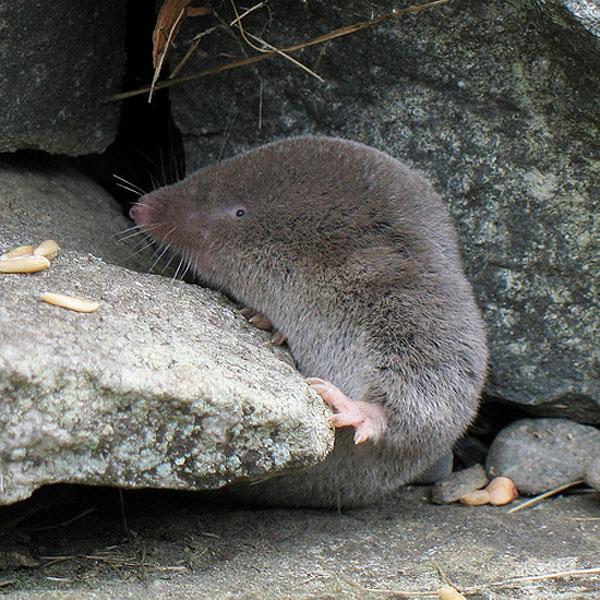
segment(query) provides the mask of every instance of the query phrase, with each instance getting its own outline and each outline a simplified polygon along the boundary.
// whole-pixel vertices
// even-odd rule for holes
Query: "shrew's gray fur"
[[[149,233],[170,243],[189,258],[201,279],[266,315],[283,334],[302,374],[329,380],[351,398],[384,405],[388,415],[387,430],[381,442],[354,445],[349,429],[337,430],[335,450],[322,464],[307,471],[277,477],[242,489],[243,496],[266,504],[321,507],[363,505],[374,501],[414,478],[446,452],[474,418],[486,372],[487,352],[484,327],[469,284],[462,269],[456,233],[445,205],[428,182],[419,174],[387,154],[361,144],[335,138],[309,137],[278,141],[198,171],[177,184],[157,190],[142,199],[142,206],[134,216],[143,227],[160,224]]]

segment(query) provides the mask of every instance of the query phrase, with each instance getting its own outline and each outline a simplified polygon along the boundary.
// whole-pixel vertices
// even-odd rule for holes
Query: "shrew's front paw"
[[[350,399],[344,393],[331,383],[318,378],[307,378],[307,382],[335,412],[330,419],[335,428],[352,426],[355,430],[354,437],[354,443],[359,444],[367,441],[376,442],[381,439],[387,427],[387,414],[385,408],[379,404]]]
[[[269,331],[273,331],[273,334],[271,338],[271,343],[276,346],[280,346],[284,344],[287,338],[282,332],[274,330],[273,324],[267,316],[249,307],[245,307],[239,311],[248,321],[251,324],[259,329]]]

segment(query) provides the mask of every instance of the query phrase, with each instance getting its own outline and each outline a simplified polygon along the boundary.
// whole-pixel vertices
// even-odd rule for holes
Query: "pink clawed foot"
[[[245,307],[239,311],[248,321],[251,324],[259,329],[269,331],[273,331],[273,334],[271,338],[271,343],[276,346],[280,346],[286,341],[287,337],[281,332],[273,329],[273,324],[267,316],[249,307]]]
[[[331,383],[318,378],[307,378],[307,382],[335,412],[330,419],[335,428],[352,426],[355,430],[354,437],[354,444],[360,444],[366,441],[376,442],[381,439],[386,429],[387,423],[387,416],[385,408],[381,405],[348,398],[344,393]]]

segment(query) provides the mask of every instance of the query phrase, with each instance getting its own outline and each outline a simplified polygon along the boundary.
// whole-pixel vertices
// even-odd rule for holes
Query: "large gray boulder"
[[[53,153],[73,155],[102,152],[115,138],[120,109],[119,103],[103,104],[103,98],[120,89],[125,67],[125,19],[126,3],[121,0],[54,0],[50,2],[15,2],[0,0],[0,104],[0,152],[28,149],[38,149]]]
[[[521,494],[532,495],[541,493],[562,485],[582,480],[591,465],[600,457],[600,432],[597,428],[562,419],[538,418],[515,421],[501,431],[492,442],[486,461],[486,470],[490,478],[501,476],[509,477],[515,484]]]
[[[467,269],[488,323],[493,367],[487,388],[488,395],[516,402],[545,415],[558,414],[586,422],[600,423],[600,394],[597,368],[600,320],[597,303],[598,203],[600,196],[600,70],[595,67],[599,58],[598,3],[581,0],[517,0],[513,2],[457,1],[294,54],[324,78],[324,84],[282,57],[170,88],[174,118],[183,135],[189,170],[275,138],[311,132],[339,135],[374,145],[424,171],[448,200],[459,228]],[[256,11],[244,19],[247,30],[282,48],[371,16],[372,2],[303,2],[281,0],[269,4],[269,15]],[[178,37],[179,45],[171,57],[174,65],[188,48],[185,41],[209,23],[188,18]],[[239,52],[229,36],[213,34],[203,39],[203,49],[213,56],[220,52]],[[184,74],[202,71],[211,65],[201,52],[189,63]],[[377,14],[392,10],[398,2],[378,2]]]
[[[83,177],[53,169],[42,172],[5,166],[0,172],[0,251],[49,236],[60,240],[63,250],[47,271],[31,275],[0,275],[0,504],[8,504],[29,496],[39,485],[56,482],[189,489],[206,489],[317,464],[332,449],[333,435],[325,405],[291,365],[286,351],[271,347],[268,335],[249,326],[231,303],[217,293],[163,277],[141,274],[107,262],[120,260],[122,250],[113,251],[112,233],[121,229],[125,220],[105,193]],[[88,297],[102,304],[96,313],[77,314],[39,301],[40,294],[47,291]]]

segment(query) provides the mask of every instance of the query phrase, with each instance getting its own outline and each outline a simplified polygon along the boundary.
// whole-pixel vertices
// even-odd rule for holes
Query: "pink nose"
[[[146,206],[142,204],[134,204],[130,209],[129,214],[131,219],[132,219],[138,224],[142,224],[145,215],[147,217],[148,210]]]

